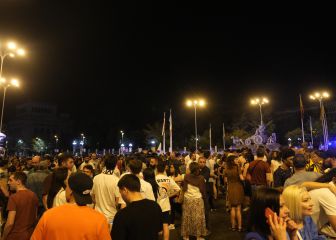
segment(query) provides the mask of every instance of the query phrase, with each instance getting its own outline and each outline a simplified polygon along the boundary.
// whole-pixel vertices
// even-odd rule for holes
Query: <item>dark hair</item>
[[[231,169],[235,166],[237,165],[234,163],[234,161],[236,158],[236,156],[235,155],[231,155],[227,157],[227,164],[226,162],[228,169]]]
[[[180,169],[178,165],[174,164],[170,164],[168,169],[167,174],[169,176],[173,176],[172,172],[170,171],[170,167],[173,166],[175,171],[174,174],[175,177],[179,175],[180,173]]]
[[[152,186],[155,199],[157,199],[159,190],[159,185],[157,183],[155,178],[155,174],[154,169],[150,168],[145,168],[143,172],[144,180],[150,183]]]
[[[133,159],[129,161],[129,167],[132,173],[135,174],[139,174],[141,172],[142,166],[142,162],[136,159]]]
[[[279,215],[280,205],[280,194],[281,194],[278,190],[271,188],[260,188],[253,194],[250,209],[251,209],[250,216],[250,225],[253,231],[257,232],[261,235],[267,239],[267,236],[271,234],[269,225],[267,224],[265,214],[265,208],[269,208],[273,211]]]
[[[118,186],[121,190],[121,188],[125,188],[132,192],[140,192],[140,181],[138,177],[136,175],[132,174],[125,174],[118,182]]]
[[[15,173],[16,171],[16,167],[14,165],[10,165],[12,166],[8,167],[7,171],[9,172],[7,173]]]
[[[67,153],[62,153],[57,156],[58,165],[61,166],[63,162],[65,162],[69,159],[71,159],[69,158],[73,159],[73,156],[71,154]]]
[[[24,172],[18,171],[20,172],[15,172],[13,175],[13,176],[15,180],[20,180],[20,182],[23,183],[21,184],[25,186],[27,181],[27,176]]]
[[[264,157],[265,155],[265,148],[261,146],[259,146],[256,151],[256,156],[259,157]]]
[[[84,168],[90,170],[93,174],[94,172],[94,170],[92,165],[90,164],[88,164],[83,167],[84,170]]]
[[[330,171],[323,175],[319,177],[316,181],[317,182],[324,183],[328,183],[332,181],[335,176],[336,178],[336,168],[331,169]]]
[[[108,154],[106,155],[105,155],[103,159],[105,163],[105,166],[107,170],[114,170],[116,166],[117,162],[117,157],[113,155]]]
[[[59,167],[61,168],[57,168],[52,174],[52,179],[49,191],[47,197],[47,204],[48,208],[52,208],[54,199],[57,194],[60,190],[61,188],[65,189],[66,187],[65,183],[64,182],[66,179],[68,175],[68,169],[64,167]]]
[[[200,170],[199,165],[197,162],[193,162],[191,163],[190,163],[189,167],[191,175],[192,174],[198,176],[200,174]]]
[[[159,161],[157,165],[157,172],[162,173],[164,173],[166,165],[163,161]]]
[[[211,154],[210,151],[206,151],[204,152],[204,156],[207,160],[209,158]]]
[[[291,149],[286,148],[281,151],[281,156],[282,160],[285,160],[290,157],[294,157],[295,155],[295,151],[292,149]]]

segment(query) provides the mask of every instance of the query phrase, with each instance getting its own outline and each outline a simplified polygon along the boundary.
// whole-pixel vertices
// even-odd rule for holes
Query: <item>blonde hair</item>
[[[301,203],[303,194],[307,191],[305,187],[303,187],[296,185],[292,185],[285,188],[282,194],[285,201],[286,206],[288,207],[290,212],[289,215],[292,220],[297,221],[303,221],[302,210]]]

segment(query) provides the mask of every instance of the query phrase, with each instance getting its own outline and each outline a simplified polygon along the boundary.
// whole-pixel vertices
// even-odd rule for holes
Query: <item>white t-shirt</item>
[[[206,160],[206,165],[210,170],[210,174],[214,174],[214,171],[215,159],[212,158],[210,159],[207,161]],[[209,181],[210,182],[215,182],[215,179],[214,178],[210,176]]]
[[[170,211],[171,209],[169,198],[169,196],[174,194],[179,191],[180,191],[180,188],[173,179],[163,174],[159,174],[154,178],[156,178],[156,182],[157,182],[160,188],[159,187],[159,192],[157,200],[157,202],[160,206],[162,210],[162,212]]]
[[[53,201],[53,206],[51,207],[57,207],[63,205],[67,203],[66,198],[66,193],[64,189],[62,187],[56,195]]]
[[[149,199],[150,200],[155,201],[155,197],[153,191],[152,185],[144,180],[140,177],[139,176],[140,184],[140,192],[143,198]],[[119,191],[119,187],[118,189],[119,199],[119,204],[126,204],[125,202],[120,195]],[[126,172],[122,174],[120,178],[127,174],[131,174],[130,172]],[[142,173],[141,174],[142,176]]]
[[[94,177],[93,181],[93,185],[92,194],[94,195],[95,201],[95,210],[102,213],[107,218],[108,222],[111,222],[114,218],[114,217],[117,212],[117,207],[116,198],[119,197],[119,190],[117,186],[119,179],[113,174],[109,174],[101,173]]]
[[[327,223],[329,222],[328,217],[328,215],[332,216],[336,216],[336,196],[327,188],[319,188],[321,189],[316,189],[309,192],[313,202],[313,212],[312,217],[313,221],[317,224],[318,229],[319,229]]]

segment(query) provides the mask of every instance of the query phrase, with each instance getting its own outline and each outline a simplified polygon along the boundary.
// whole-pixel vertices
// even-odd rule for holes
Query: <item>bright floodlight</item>
[[[316,92],[315,94],[315,98],[316,96],[317,98],[320,97],[320,93]]]
[[[329,98],[329,93],[325,92],[323,92],[322,96],[326,98]]]
[[[6,83],[6,79],[5,78],[1,78],[0,81],[1,85],[2,84]]]
[[[202,98],[200,101],[199,99],[199,106],[203,107],[204,105],[205,107],[205,102]]]
[[[315,100],[316,98],[312,95],[308,96],[311,98],[309,99]]]
[[[17,52],[18,55],[23,56],[26,54],[25,50],[21,48],[22,49],[18,49]]]
[[[256,104],[255,100],[251,99],[253,100],[250,101],[251,105],[255,105]]]
[[[190,107],[191,107],[193,103],[192,102],[191,100],[187,100],[186,103],[187,106]]]
[[[269,100],[267,98],[263,98],[263,102],[265,103],[269,103]]]
[[[10,49],[11,50],[15,50],[16,48],[17,47],[15,42],[8,42],[7,46],[9,50]]]
[[[16,79],[12,79],[11,81],[11,85],[17,87],[19,87],[19,81]]]

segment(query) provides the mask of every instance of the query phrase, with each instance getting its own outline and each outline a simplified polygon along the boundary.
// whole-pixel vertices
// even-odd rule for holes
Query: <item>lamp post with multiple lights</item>
[[[314,92],[316,93],[309,95],[310,99],[319,101],[320,105],[320,118],[322,125],[323,136],[324,144],[324,149],[325,151],[328,150],[328,129],[326,115],[323,102],[324,100],[329,98],[330,96],[328,92],[324,91],[325,92]]]
[[[260,122],[262,126],[263,124],[263,120],[262,109],[262,105],[270,103],[268,102],[270,101],[266,98],[265,97],[261,98],[257,98],[251,99],[251,102],[250,100],[251,105],[259,105],[260,113]]]
[[[186,101],[187,108],[188,107],[194,107],[195,119],[195,151],[197,151],[197,143],[198,139],[197,132],[197,107],[205,107],[206,101],[202,99],[190,99]]]
[[[4,106],[7,88],[11,86],[18,87],[19,87],[19,82],[17,79],[13,79],[8,82],[6,80],[2,75],[3,75],[3,67],[5,59],[9,56],[9,57],[13,58],[17,56],[24,56],[26,51],[22,48],[18,47],[18,45],[14,42],[11,41],[4,44],[0,42],[0,85],[2,85],[4,89],[2,107],[1,115],[0,128],[0,132],[2,132],[2,124],[3,118]]]

